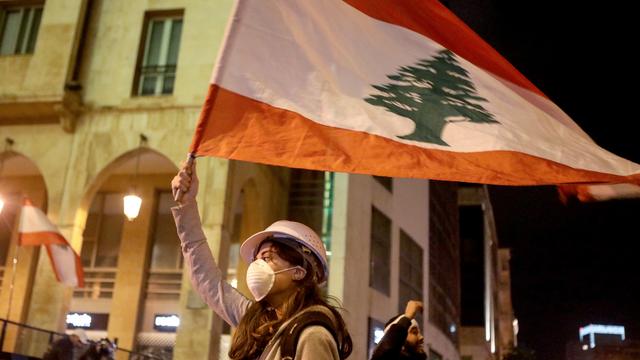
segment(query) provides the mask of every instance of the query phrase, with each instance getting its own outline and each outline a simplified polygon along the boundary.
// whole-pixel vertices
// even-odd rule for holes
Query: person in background
[[[384,335],[373,352],[371,360],[399,359],[416,360],[426,360],[427,356],[424,350],[424,338],[420,330],[419,324],[415,319],[416,314],[423,311],[423,305],[421,301],[410,300],[407,304],[404,314],[400,314],[390,319],[385,326]]]
[[[76,329],[71,333],[51,343],[48,349],[43,356],[43,360],[74,360],[79,358],[87,349],[89,341],[87,336],[83,329]]]
[[[107,338],[103,338],[95,342],[91,342],[87,351],[81,356],[80,356],[79,360],[111,360],[115,359],[116,344]]]

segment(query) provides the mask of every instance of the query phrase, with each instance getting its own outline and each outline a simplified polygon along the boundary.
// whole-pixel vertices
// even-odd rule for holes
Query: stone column
[[[155,204],[153,187],[145,187],[140,189],[139,196],[143,199],[141,208],[138,217],[132,221],[125,220],[123,227],[118,260],[118,266],[114,288],[110,314],[107,331],[111,338],[118,337],[118,346],[125,349],[133,349],[142,313],[142,306],[146,282],[146,271],[148,265],[151,242],[151,225]]]

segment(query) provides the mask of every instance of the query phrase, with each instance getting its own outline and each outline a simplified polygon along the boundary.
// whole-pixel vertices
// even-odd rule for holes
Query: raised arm
[[[371,360],[385,359],[398,358],[400,355],[408,334],[408,331],[411,324],[411,320],[403,315],[390,326],[376,347],[372,355]]]
[[[232,326],[237,326],[240,320],[252,302],[244,296],[224,280],[221,272],[214,259],[203,231],[195,199],[198,189],[198,180],[195,170],[195,163],[185,165],[171,182],[174,196],[179,188],[182,192],[181,205],[172,209],[179,238],[180,238],[183,255],[189,267],[191,280],[195,288],[205,302],[223,319]]]

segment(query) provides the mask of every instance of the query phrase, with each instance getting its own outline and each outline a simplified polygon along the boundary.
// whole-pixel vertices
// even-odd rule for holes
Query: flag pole
[[[5,318],[10,321],[10,311],[11,311],[14,289],[16,274],[18,259],[19,250],[20,250],[19,242],[17,239],[12,262],[12,273],[10,283],[9,295],[7,313]]]
[[[194,152],[190,152],[187,157],[186,164],[185,162],[185,167],[191,167],[196,157]],[[179,188],[176,192],[174,199],[178,204],[181,204],[181,202],[183,194],[182,189]]]

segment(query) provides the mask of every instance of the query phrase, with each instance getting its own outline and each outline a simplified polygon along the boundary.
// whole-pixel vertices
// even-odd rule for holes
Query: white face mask
[[[267,262],[262,259],[257,259],[250,264],[247,270],[246,277],[247,286],[257,302],[263,299],[267,296],[274,284],[276,274],[299,268],[299,266],[296,266],[281,270],[275,271],[269,266]]]

